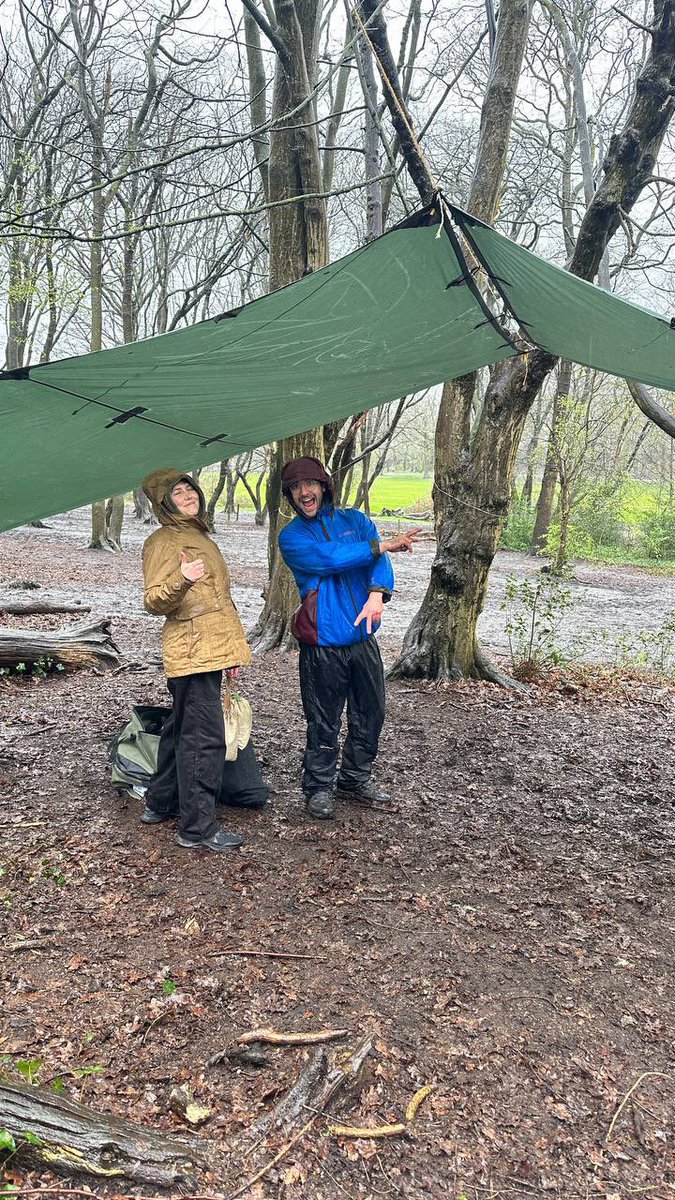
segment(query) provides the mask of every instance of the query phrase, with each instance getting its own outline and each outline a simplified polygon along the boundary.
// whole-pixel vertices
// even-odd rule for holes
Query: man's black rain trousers
[[[372,764],[376,756],[385,713],[385,691],[383,666],[377,641],[372,635],[359,642],[344,646],[320,646],[301,644],[299,669],[301,694],[307,725],[307,745],[303,763],[303,788],[306,795],[333,788],[337,767],[340,723],[345,704],[347,708],[347,736],[344,744],[338,785],[345,790],[356,790],[370,779]]]

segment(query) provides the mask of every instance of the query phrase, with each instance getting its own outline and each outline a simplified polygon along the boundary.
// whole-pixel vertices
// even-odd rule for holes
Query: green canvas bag
[[[161,731],[171,710],[164,707],[145,705],[138,705],[133,708],[131,718],[111,741],[108,756],[111,767],[111,781],[119,794],[127,793],[138,798],[143,796],[156,769],[158,748]]]
[[[111,765],[111,783],[120,795],[127,794],[133,798],[142,800],[156,770],[160,735],[163,727],[171,712],[170,708],[148,705],[137,705],[132,710],[131,718],[110,742],[108,758]],[[225,758],[222,780],[217,802],[231,807],[257,809],[265,808],[271,791],[263,780],[250,736],[250,723],[247,731],[239,729],[239,742],[235,745],[236,755],[234,761]]]

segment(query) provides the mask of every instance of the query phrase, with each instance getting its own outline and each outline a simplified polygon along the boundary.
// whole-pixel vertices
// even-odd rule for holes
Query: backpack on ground
[[[111,765],[111,781],[119,795],[126,794],[137,799],[142,799],[157,768],[159,740],[164,725],[171,712],[170,708],[148,705],[137,705],[132,710],[131,718],[110,742],[108,758]],[[261,775],[252,741],[249,739],[243,749],[239,749],[233,762],[225,759],[221,787],[217,802],[231,807],[259,809],[265,808],[270,792]]]

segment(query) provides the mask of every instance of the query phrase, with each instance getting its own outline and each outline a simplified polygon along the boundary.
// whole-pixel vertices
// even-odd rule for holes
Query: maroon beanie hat
[[[331,502],[333,498],[333,486],[331,476],[319,459],[308,456],[292,459],[284,466],[281,476],[281,486],[283,494],[290,500],[290,494],[291,488],[304,479],[316,481],[324,485],[327,498]]]

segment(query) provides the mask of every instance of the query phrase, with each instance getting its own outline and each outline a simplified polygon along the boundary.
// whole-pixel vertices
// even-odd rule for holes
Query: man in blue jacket
[[[303,786],[310,816],[327,820],[334,815],[335,796],[386,805],[391,800],[370,778],[384,720],[385,702],[384,674],[379,648],[374,633],[381,620],[384,603],[390,599],[395,580],[387,552],[411,551],[416,530],[382,541],[372,521],[360,510],[334,508],[332,480],[320,460],[305,456],[288,462],[282,471],[281,490],[298,515],[279,534],[280,553],[294,575],[302,603],[294,615],[292,629],[300,644],[300,687],[307,728],[307,744],[303,764]],[[335,791],[340,723],[346,702],[348,729]]]

